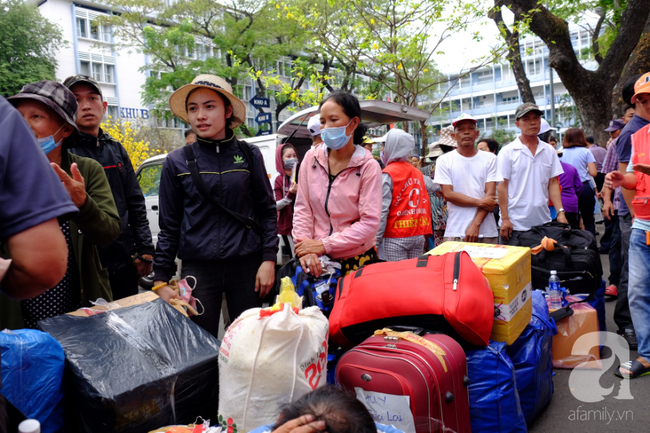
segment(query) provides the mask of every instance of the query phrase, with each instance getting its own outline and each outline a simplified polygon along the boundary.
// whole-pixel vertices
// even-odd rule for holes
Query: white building
[[[28,0],[38,5],[42,15],[52,22],[59,25],[63,32],[63,36],[69,43],[67,47],[61,47],[57,54],[58,65],[56,72],[57,80],[62,81],[69,76],[79,74],[93,76],[101,85],[104,98],[108,103],[107,114],[114,118],[129,119],[149,119],[149,108],[142,103],[141,94],[146,78],[151,72],[141,70],[150,62],[147,56],[134,49],[113,50],[113,32],[109,26],[103,26],[97,22],[97,16],[109,14],[109,9],[102,4],[83,0],[72,2],[65,0]],[[255,118],[260,112],[247,102],[255,95],[255,83],[251,80],[245,80],[243,99],[247,108],[246,126],[258,128]],[[185,52],[188,58],[201,59],[220,54],[206,41],[197,41],[196,49],[192,52]],[[286,80],[291,73],[291,61],[287,59],[283,61],[278,61],[275,70]],[[182,131],[186,126],[176,118],[169,121],[157,121],[159,127],[176,129]],[[264,110],[273,113],[273,131],[277,129],[277,119],[275,119],[275,101],[271,96],[270,107]],[[285,108],[280,116],[280,123],[291,115]]]
[[[440,86],[435,96],[436,101],[448,91],[441,105],[428,122],[435,130],[448,125],[463,112],[470,114],[479,120],[479,129],[489,136],[495,127],[518,131],[515,126],[514,114],[517,106],[522,103],[514,75],[508,63],[490,65],[478,69],[462,77],[464,71],[448,74],[449,82]],[[529,36],[521,39],[520,45],[522,60],[537,104],[545,114],[545,118],[551,122],[551,100],[550,77],[548,61],[548,49],[540,38]],[[553,71],[553,84],[556,115],[556,123],[559,128],[565,128],[576,121],[577,112],[572,100],[557,74]],[[591,45],[591,36],[587,29],[578,25],[570,24],[569,28],[573,47],[579,58],[586,53]],[[586,60],[581,63],[588,69],[597,69],[597,63],[593,60]],[[448,88],[456,82],[454,88]]]

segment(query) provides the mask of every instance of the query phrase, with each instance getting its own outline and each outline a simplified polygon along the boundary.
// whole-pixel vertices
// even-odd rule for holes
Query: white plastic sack
[[[282,407],[293,402],[305,394],[327,383],[327,363],[328,321],[317,306],[300,310],[297,314],[288,304],[284,304],[283,310],[260,318],[262,310],[258,308],[247,310],[228,328],[222,343],[219,356],[220,387],[219,392],[219,420],[225,421],[239,433],[245,433],[265,424],[274,423]]]

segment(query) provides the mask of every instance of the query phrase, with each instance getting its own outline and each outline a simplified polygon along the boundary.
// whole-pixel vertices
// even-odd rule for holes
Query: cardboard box
[[[561,320],[556,323],[558,332],[553,338],[553,346],[552,351],[554,368],[571,369],[575,368],[602,369],[599,347],[600,343],[598,334],[599,326],[597,311],[587,303],[577,303],[570,306],[574,311],[573,315]],[[579,301],[579,297],[568,295],[565,299],[570,302]],[[584,335],[581,346],[575,346],[576,341]]]
[[[494,295],[494,306],[495,312],[492,332],[490,338],[495,341],[505,342],[509,345],[515,341],[530,321],[532,314],[531,255],[529,248],[487,244],[455,242],[445,242],[428,253],[432,255],[442,255],[450,252],[467,251],[476,265],[480,268],[489,283]]]
[[[92,307],[84,307],[66,314],[81,317],[88,317],[100,314],[106,311],[113,310],[154,301],[159,298],[155,292],[151,291],[146,292],[124,298],[102,305],[96,305]],[[187,317],[189,316],[183,307],[176,305],[171,305],[177,310]]]

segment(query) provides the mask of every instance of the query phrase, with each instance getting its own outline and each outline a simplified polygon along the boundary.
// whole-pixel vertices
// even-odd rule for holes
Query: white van
[[[263,156],[270,183],[276,176],[275,158],[275,152],[278,145],[289,142],[296,147],[300,161],[311,147],[312,141],[307,125],[310,117],[318,113],[319,106],[314,106],[293,115],[278,128],[278,133],[260,137],[246,138],[246,142],[258,146]],[[372,128],[383,125],[406,121],[417,121],[429,119],[429,112],[412,107],[385,101],[368,100],[360,102],[362,117],[362,121]],[[154,245],[157,241],[157,236],[160,230],[158,220],[159,211],[158,202],[160,175],[166,154],[155,156],[146,160],[135,172],[145,198],[148,218],[153,238]],[[290,259],[291,253],[279,235],[280,243],[277,264],[281,265]]]

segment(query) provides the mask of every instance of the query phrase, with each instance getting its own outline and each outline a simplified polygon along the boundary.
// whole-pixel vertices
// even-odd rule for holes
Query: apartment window
[[[93,78],[98,81],[103,81],[102,67],[102,63],[93,63],[91,64],[92,74]]]
[[[118,106],[108,105],[107,109],[107,113],[112,119],[116,119],[119,117],[118,114]]]
[[[578,32],[572,32],[570,35],[572,45],[575,47],[577,46],[579,41],[579,37]]]
[[[187,57],[192,58],[194,58],[194,51],[193,47],[189,46],[188,45],[187,52]]]
[[[76,18],[77,36],[81,38],[90,38],[98,41],[111,42],[111,29],[110,25],[101,25],[97,19],[102,14],[78,8],[75,11]]]
[[[115,75],[115,61],[114,57],[100,54],[93,54],[85,52],[79,52],[80,67],[80,73],[84,75],[89,75],[100,82],[111,83],[115,83],[116,80]]]
[[[581,46],[585,47],[589,45],[589,35],[587,31],[581,31],[580,34],[580,40]]]
[[[90,24],[90,36],[91,38],[96,40],[100,40],[101,34],[100,24],[99,23],[95,21],[91,21]]]
[[[113,83],[115,82],[114,71],[114,65],[105,64],[104,67],[104,81],[109,83]]]
[[[201,44],[197,44],[197,58],[201,60],[205,60],[206,58],[206,46]]]
[[[87,28],[88,22],[87,24],[88,19],[78,18],[77,16],[76,20],[77,26],[77,35],[78,37],[87,38],[88,36]]]
[[[478,78],[478,83],[481,84],[489,82],[491,82],[493,77],[493,73],[491,69],[486,69],[488,70],[484,70],[476,72],[476,74]]]

